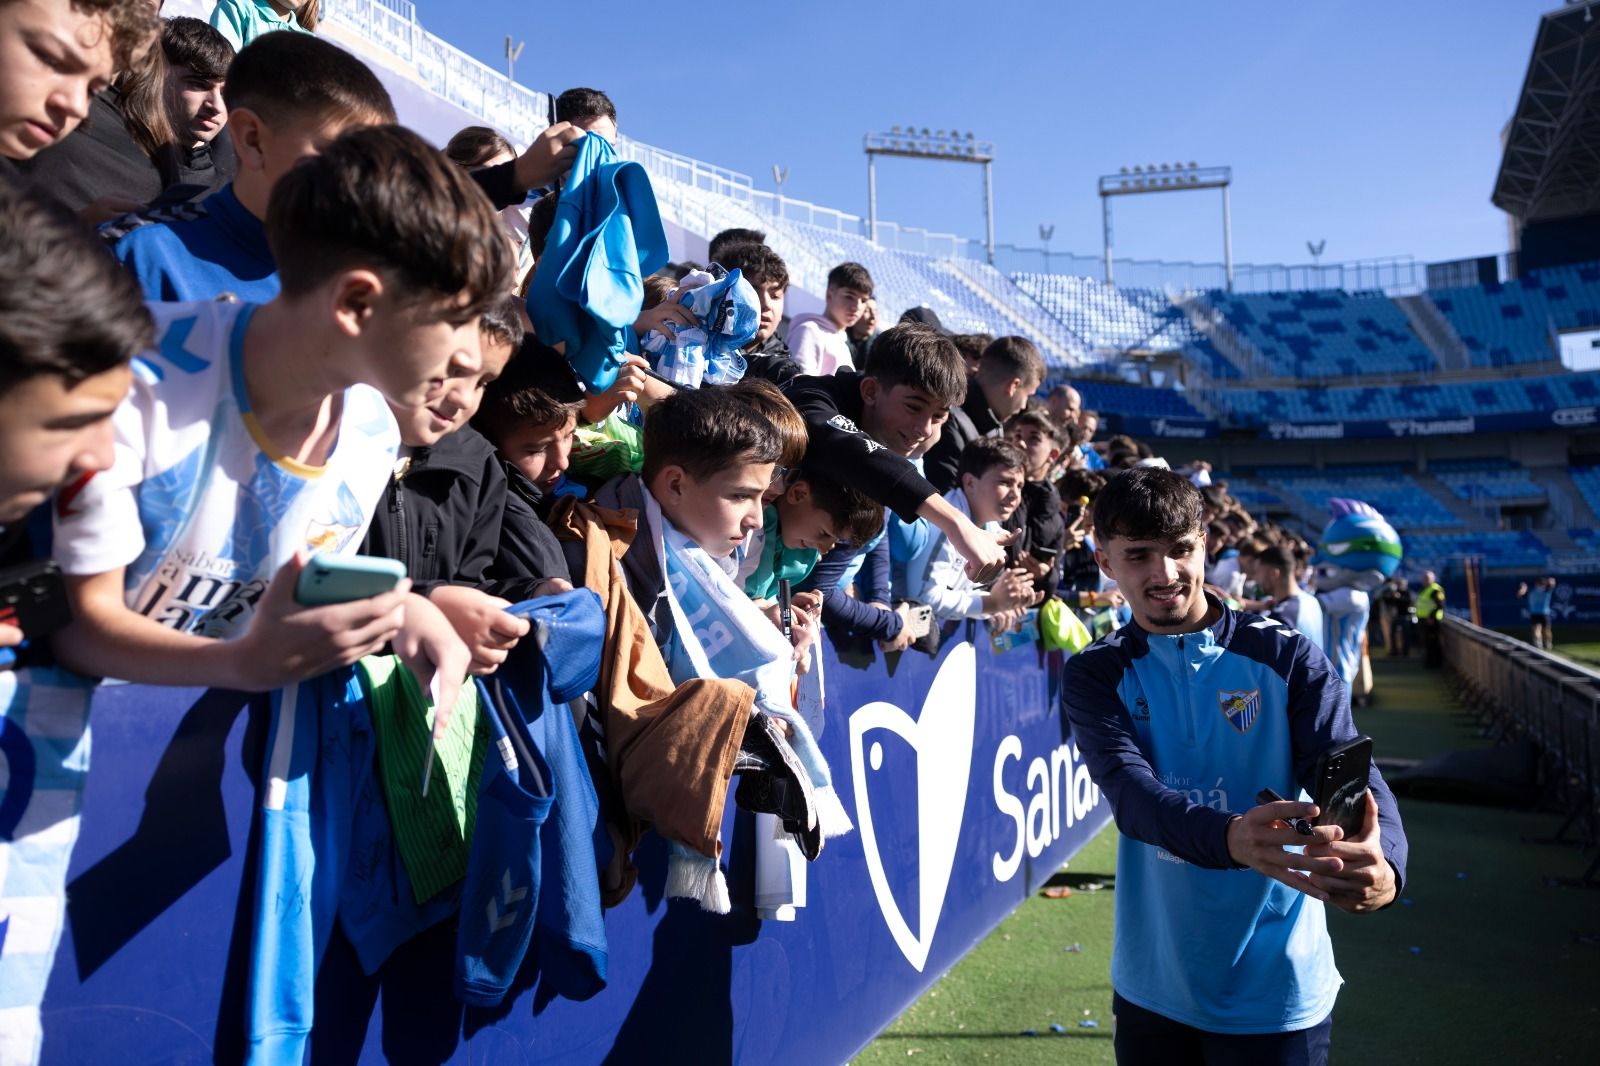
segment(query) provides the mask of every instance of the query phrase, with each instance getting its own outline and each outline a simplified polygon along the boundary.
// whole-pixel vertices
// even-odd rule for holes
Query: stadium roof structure
[[[1568,218],[1600,211],[1600,10],[1600,0],[1573,3],[1542,16],[1518,105],[1506,132],[1504,153],[1491,201],[1523,222]]]

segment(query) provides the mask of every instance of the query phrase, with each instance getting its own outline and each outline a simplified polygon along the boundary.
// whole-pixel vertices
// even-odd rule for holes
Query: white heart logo
[[[861,706],[849,719],[855,809],[870,877],[883,917],[899,949],[915,969],[921,973],[929,955],[953,867],[966,800],[975,725],[976,679],[975,651],[969,642],[951,648],[926,696],[919,718],[915,722],[899,707],[882,701]],[[904,739],[916,754],[918,810],[917,820],[919,908],[919,930],[913,934],[889,888],[870,805],[866,771],[882,767],[882,745],[874,741],[869,752],[863,748],[865,735],[875,729],[885,729]]]

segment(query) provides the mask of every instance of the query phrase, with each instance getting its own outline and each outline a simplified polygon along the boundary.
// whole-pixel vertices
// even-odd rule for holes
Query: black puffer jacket
[[[391,479],[363,544],[362,553],[403,561],[416,591],[425,595],[434,587],[444,584],[484,587],[500,541],[507,494],[506,477],[491,443],[467,426],[427,448],[415,449],[405,470]]]
[[[494,593],[514,602],[530,597],[535,586],[548,578],[572,579],[562,547],[546,524],[551,500],[525,475],[511,464],[502,464],[508,489],[498,551],[488,573]]]

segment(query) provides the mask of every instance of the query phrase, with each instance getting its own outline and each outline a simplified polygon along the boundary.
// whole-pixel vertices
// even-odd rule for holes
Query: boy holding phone
[[[1324,655],[1299,632],[1272,619],[1234,611],[1204,593],[1205,538],[1199,493],[1182,475],[1161,469],[1135,469],[1112,478],[1094,500],[1095,560],[1127,597],[1135,620],[1067,661],[1061,686],[1064,711],[1093,778],[1111,802],[1120,832],[1116,929],[1112,967],[1118,1062],[1240,1061],[1284,1063],[1325,1063],[1331,1035],[1331,1013],[1340,983],[1325,922],[1325,902],[1356,914],[1382,909],[1399,896],[1408,849],[1394,798],[1375,768],[1370,768],[1360,831],[1347,836],[1336,826],[1317,826],[1306,836],[1288,823],[1319,814],[1315,805],[1290,800],[1251,805],[1262,788],[1290,797],[1314,787],[1318,756],[1356,738],[1345,688]]]
[[[271,303],[159,305],[156,348],[139,362],[133,391],[116,414],[117,459],[109,470],[72,486],[58,501],[55,544],[77,618],[55,643],[62,661],[80,672],[144,683],[270,690],[346,665],[392,641],[423,682],[439,672],[441,705],[451,707],[468,667],[468,652],[439,609],[407,588],[357,602],[305,609],[294,600],[294,586],[310,552],[354,552],[395,465],[399,438],[389,403],[408,409],[436,403],[454,377],[480,369],[479,315],[509,286],[511,263],[495,214],[470,181],[419,137],[396,126],[348,132],[279,180],[267,217],[267,235],[283,277],[283,293]]]

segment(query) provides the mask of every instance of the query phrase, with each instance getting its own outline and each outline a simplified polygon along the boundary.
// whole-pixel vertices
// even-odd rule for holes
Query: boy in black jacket
[[[488,389],[473,424],[494,449],[508,489],[497,555],[489,574],[504,581],[523,576],[570,582],[570,573],[560,545],[545,523],[553,500],[552,491],[568,467],[584,394],[561,355],[529,337],[506,373]]]
[[[502,517],[507,504],[507,480],[493,446],[466,424],[478,408],[486,388],[503,370],[524,335],[514,298],[508,296],[483,316],[480,325],[482,369],[476,374],[453,381],[433,405],[415,409],[393,408],[401,429],[402,447],[396,469],[362,548],[362,553],[396,559],[405,564],[414,589],[441,609],[473,654],[473,673],[492,673],[527,629],[527,622],[504,613],[510,602],[570,588],[566,582],[543,580],[547,575],[491,573],[502,538]]]
[[[799,376],[785,386],[785,393],[806,420],[811,439],[807,459],[848,486],[884,504],[909,523],[923,517],[947,536],[968,563],[968,576],[982,584],[999,574],[1005,562],[1004,541],[979,528],[944,499],[910,461],[936,441],[952,409],[965,395],[966,376],[959,352],[948,337],[920,325],[899,325],[881,334],[874,343],[870,365],[865,372],[842,370],[831,376]]]
[[[1005,435],[1021,448],[1025,457],[1025,477],[1021,503],[1005,525],[1020,535],[1010,548],[1011,564],[1025,569],[1034,580],[1036,589],[1049,593],[1054,591],[1059,579],[1058,564],[1066,527],[1058,491],[1049,476],[1062,451],[1059,431],[1043,405],[1031,404],[1006,422]]]

